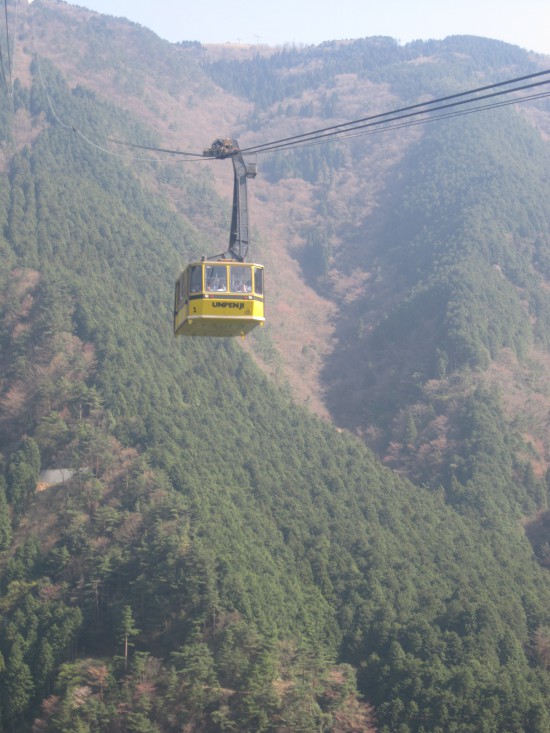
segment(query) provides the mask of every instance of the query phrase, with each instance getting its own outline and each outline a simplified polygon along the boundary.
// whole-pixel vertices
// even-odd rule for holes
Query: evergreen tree
[[[21,513],[31,495],[35,492],[38,481],[40,466],[40,453],[36,442],[31,438],[27,438],[24,442],[23,447],[9,458],[7,472],[7,493],[9,501],[13,504],[14,508],[17,513]]]
[[[135,624],[132,612],[131,606],[125,605],[122,610],[118,626],[118,632],[119,640],[122,642],[124,650],[124,668],[126,673],[128,667],[128,661],[129,647],[133,645],[130,639],[140,633]]]
[[[0,472],[0,551],[4,550],[9,547],[11,540],[11,523],[6,496],[6,484],[3,476]]]

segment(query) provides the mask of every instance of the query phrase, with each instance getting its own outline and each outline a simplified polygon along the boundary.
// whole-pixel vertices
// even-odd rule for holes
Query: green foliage
[[[410,187],[402,194],[391,243],[381,243],[384,260],[400,261],[399,277],[407,280],[413,287],[411,296],[390,316],[389,326],[395,320],[403,332],[412,332],[414,323],[426,319],[422,307],[429,294],[435,316],[434,345],[446,353],[453,368],[466,364],[483,367],[504,347],[511,347],[521,358],[532,340],[531,329],[518,287],[537,291],[531,244],[539,235],[547,203],[541,195],[542,169],[539,162],[546,154],[532,134],[515,120],[500,115],[497,136],[487,120],[463,123],[460,127],[442,124],[428,140],[421,143],[406,164],[411,173]],[[516,142],[507,148],[507,158],[501,158],[499,144],[503,146],[505,137]],[[382,323],[379,337],[395,337]],[[533,309],[541,312],[541,306],[533,304]]]
[[[352,239],[341,257],[361,264],[362,271],[379,274],[347,310],[340,330],[340,348],[334,351],[324,373],[333,386],[329,393],[329,403],[342,422],[366,429],[364,414],[389,441],[389,427],[403,406],[422,400],[423,387],[432,379],[484,370],[506,348],[522,360],[533,346],[547,346],[546,330],[550,322],[542,253],[548,248],[547,223],[550,219],[549,199],[544,194],[548,150],[535,131],[516,114],[502,110],[473,115],[458,121],[440,122],[411,146],[394,171],[394,184],[387,190],[391,203],[386,211],[363,221],[366,232],[374,225],[377,236],[367,247]],[[355,390],[342,389],[341,384],[354,384]],[[346,325],[354,319],[363,327]]]
[[[40,468],[40,454],[39,449],[35,441],[31,438],[27,438],[24,442],[22,449],[11,455],[8,462],[7,471],[7,495],[8,499],[13,505],[16,512],[21,514],[29,499],[36,489]]]
[[[172,283],[182,260],[197,254],[192,228],[144,184],[169,179],[173,172],[130,169],[56,125],[38,78],[27,93],[18,92],[18,104],[37,126],[32,147],[15,153],[0,194],[8,262],[20,268],[37,268],[39,280],[27,288],[0,275],[2,368],[13,390],[1,393],[13,413],[0,432],[9,500],[24,521],[27,508],[52,522],[51,532],[26,538],[23,522],[15,539],[4,528],[0,609],[0,682],[3,728],[60,731],[217,731],[338,730],[339,716],[359,706],[358,689],[376,705],[380,731],[548,731],[550,677],[546,666],[530,652],[549,624],[550,584],[517,531],[518,510],[535,508],[536,482],[524,473],[528,490],[513,480],[520,468],[495,395],[480,390],[456,408],[462,453],[457,452],[442,491],[415,486],[384,468],[358,440],[311,417],[264,377],[237,344],[218,340],[172,341],[171,324]],[[394,225],[375,255],[393,273],[407,295],[401,304],[391,304],[368,342],[387,353],[416,339],[417,351],[399,356],[390,379],[415,390],[436,372],[481,367],[505,345],[521,356],[533,337],[517,288],[529,293],[533,247],[541,223],[530,219],[543,200],[524,183],[529,204],[509,207],[513,164],[494,167],[498,156],[480,154],[488,142],[474,125],[457,133],[446,127],[429,142],[421,140],[401,166],[405,181],[392,215]],[[418,57],[428,46],[401,47],[388,38],[283,53],[251,63],[247,86],[258,102],[272,101],[319,79],[316,61],[327,58],[330,75],[366,72],[398,89],[398,63]],[[128,116],[81,87],[70,90],[55,68],[44,65],[49,93],[60,115],[88,133],[118,130],[121,136],[149,142],[155,138]],[[68,484],[33,496],[41,455],[75,470]],[[216,210],[216,201],[206,184],[196,187],[181,173],[189,211]],[[331,183],[332,170],[306,153],[291,169],[303,166],[312,182]],[[85,70],[108,35],[106,21],[94,19]],[[422,426],[411,410],[403,425],[412,451]],[[242,65],[209,71],[233,76],[226,86],[242,83]],[[308,242],[323,254],[323,275],[329,252],[326,238]],[[305,74],[284,75],[297,58],[308,62]],[[530,305],[544,328],[544,303],[531,298]],[[15,284],[32,300],[27,318]],[[474,174],[465,153],[472,147],[479,160]],[[450,41],[439,48],[452,55],[461,44]],[[439,72],[432,72],[434,88],[445,83]],[[138,74],[131,93],[144,95]],[[164,48],[148,41],[165,61]],[[484,226],[501,218],[507,226]],[[391,393],[400,408],[402,393]]]
[[[2,474],[0,474],[0,552],[6,549],[10,545],[12,534],[11,523],[6,495],[6,485],[5,480]]]

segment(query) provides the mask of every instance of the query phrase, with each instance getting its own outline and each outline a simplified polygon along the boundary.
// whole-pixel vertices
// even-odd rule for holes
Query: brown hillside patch
[[[199,73],[183,86],[179,80],[174,79],[183,89],[177,93],[166,87],[170,80],[168,73],[162,77],[164,84],[159,84],[159,80],[143,71],[142,59],[133,60],[138,52],[138,45],[133,42],[136,29],[133,25],[77,7],[63,4],[63,23],[49,16],[47,25],[40,25],[40,7],[21,6],[20,33],[30,42],[17,44],[14,65],[21,82],[30,86],[30,65],[35,53],[51,62],[63,73],[70,88],[82,85],[118,106],[123,98],[125,109],[139,118],[147,125],[161,134],[163,147],[199,152],[216,137],[228,135],[235,128],[235,116],[244,112],[251,106],[240,100],[238,106],[230,95],[215,87]],[[108,63],[98,71],[98,64],[89,65],[86,60],[87,46],[79,41],[79,32],[86,31],[86,24],[101,18],[108,39],[110,31],[117,33],[117,46],[125,49],[125,57],[118,60],[116,68]],[[42,0],[43,7],[59,12],[60,4],[51,0]],[[74,121],[68,119],[60,121],[70,127]],[[174,54],[187,52],[172,46]],[[34,25],[37,30],[33,35],[31,12],[34,16]],[[129,163],[133,155],[128,154]]]
[[[542,477],[550,465],[550,436],[548,429],[550,422],[550,354],[532,348],[525,361],[519,362],[511,350],[503,350],[499,356],[490,366],[486,373],[486,381],[498,388],[507,418],[522,435],[526,445],[531,448],[529,454],[525,454],[523,458],[530,461],[537,476]]]
[[[324,418],[328,418],[328,413],[323,403],[323,390],[320,374],[324,359],[332,347],[336,306],[328,297],[324,298],[304,283],[299,263],[291,256],[291,248],[302,243],[294,227],[297,207],[302,216],[314,216],[313,210],[312,191],[303,181],[291,180],[277,187],[261,181],[258,186],[258,197],[251,203],[253,220],[260,222],[261,230],[259,236],[265,243],[265,251],[259,253],[266,267],[266,316],[270,335],[281,356],[283,372],[298,402],[309,405],[312,410]],[[245,346],[265,369],[266,365],[255,349],[252,341]]]
[[[38,540],[43,554],[49,552],[55,545],[59,538],[58,518],[62,513],[65,502],[66,485],[57,485],[45,488],[34,495],[28,508],[13,533],[13,540],[8,554],[11,558],[29,537],[34,536]],[[10,558],[5,556],[4,561]]]
[[[523,523],[523,527],[526,536],[532,546],[537,559],[542,566],[550,569],[550,511],[540,511],[533,517],[526,519]]]

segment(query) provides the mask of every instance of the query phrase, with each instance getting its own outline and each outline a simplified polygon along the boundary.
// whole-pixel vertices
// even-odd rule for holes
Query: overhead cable
[[[0,41],[0,69],[2,77],[2,83],[5,91],[8,96],[9,94],[10,86],[9,88],[6,72],[6,65],[4,61],[4,55],[2,49],[2,44]],[[9,48],[9,39],[7,17],[7,0],[4,0],[4,4],[6,21],[6,37],[8,40],[8,50]],[[8,52],[8,58],[9,56],[9,50]]]
[[[8,67],[9,81],[9,86],[7,83],[7,91],[9,97],[13,94],[13,84],[12,67],[10,46],[9,31],[8,15],[7,4],[7,0],[4,0],[5,17],[6,35],[7,62]]]
[[[150,162],[154,160],[152,157],[141,158],[117,153],[102,146],[88,137],[84,132],[74,125],[69,124],[65,122],[59,117],[49,93],[39,56],[37,49],[33,9],[31,7],[31,23],[34,54],[38,70],[40,81],[50,110],[53,117],[59,126],[77,135],[88,144],[103,152],[113,156],[134,161],[145,161]],[[204,159],[202,154],[172,150],[151,146],[143,145],[96,134],[95,137],[99,139],[132,148],[146,150],[163,154],[169,153],[174,155],[189,156],[193,159],[197,158]],[[1,59],[1,46],[0,48],[0,61]]]
[[[481,102],[530,90],[550,84],[550,69],[547,69],[418,103],[303,133],[240,149],[240,154],[260,154],[323,143],[421,124],[434,120],[452,117],[498,107],[546,97],[546,93],[532,94],[480,105]],[[183,158],[186,162],[210,160],[216,158],[199,153],[142,144],[96,134],[97,139],[127,148]],[[77,127],[65,123],[58,116],[48,93],[35,45],[35,52],[42,84],[52,115],[63,128],[71,130],[87,142],[110,154],[116,154],[94,142]],[[527,84],[519,83],[548,76],[548,78]],[[36,41],[34,31],[34,17],[31,9],[33,37]],[[0,52],[0,61],[5,82],[3,59]],[[464,105],[478,105],[468,108]],[[434,115],[435,111],[444,113]]]
[[[337,137],[326,139],[311,138],[294,144],[288,148],[280,148],[283,150],[301,148],[320,145],[347,140],[368,135],[373,135],[386,132],[425,124],[431,122],[462,116],[482,111],[511,105],[526,101],[531,101],[550,97],[550,91],[526,96],[520,99],[502,100],[488,104],[473,108],[450,111],[443,114],[433,116],[421,119],[402,121],[397,124],[391,124],[370,129],[363,129],[344,131]],[[259,151],[258,155],[266,152],[270,152],[270,149],[263,151]]]
[[[524,80],[550,74],[550,70],[497,83],[483,87],[397,109],[384,113],[380,113],[349,122],[327,127],[312,131],[262,144],[241,149],[241,154],[258,154],[283,148],[290,148],[306,142],[340,136],[344,137],[346,133],[372,127],[385,125],[390,122],[407,119],[446,109],[451,109],[464,105],[541,86],[550,84],[550,78],[530,84],[518,86],[474,97],[470,96],[478,92],[508,85]],[[510,103],[518,103],[527,98],[516,98]],[[440,103],[451,99],[457,100],[444,105]],[[470,98],[459,100],[457,99],[466,96]]]

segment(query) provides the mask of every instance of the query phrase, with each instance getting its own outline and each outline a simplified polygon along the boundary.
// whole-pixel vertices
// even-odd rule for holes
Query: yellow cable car
[[[213,336],[230,337],[239,335],[243,336],[257,326],[264,324],[264,297],[263,266],[252,263],[246,263],[229,260],[205,260],[188,265],[176,282],[174,316],[174,334],[192,336]]]
[[[174,313],[174,335],[231,337],[239,335],[243,336],[258,325],[264,325],[264,286],[262,265],[245,262],[249,243],[248,226],[247,179],[256,177],[256,164],[245,162],[236,140],[227,138],[215,140],[211,147],[204,151],[205,157],[223,159],[231,157],[234,171],[233,208],[228,252],[188,265],[176,282]]]

